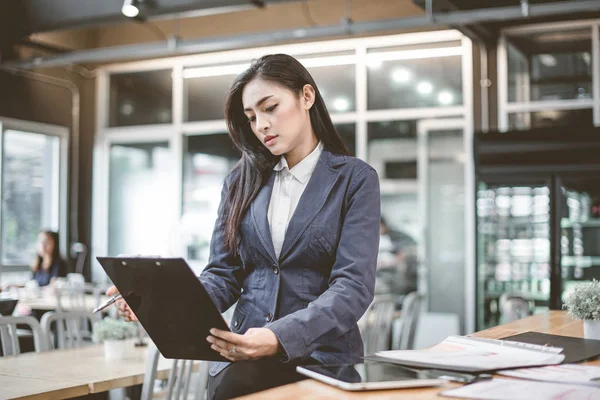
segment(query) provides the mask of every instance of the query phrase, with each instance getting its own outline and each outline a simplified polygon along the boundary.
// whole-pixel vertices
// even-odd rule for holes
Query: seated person
[[[32,271],[32,279],[36,281],[40,287],[49,285],[55,278],[66,276],[66,263],[61,257],[59,251],[59,236],[57,232],[49,231],[43,231],[39,233],[36,248],[37,255],[30,267]]]

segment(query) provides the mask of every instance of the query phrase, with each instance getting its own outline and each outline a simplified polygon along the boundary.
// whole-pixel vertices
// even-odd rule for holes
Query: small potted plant
[[[128,343],[125,340],[136,336],[137,331],[135,325],[135,324],[107,317],[102,320],[94,323],[93,330],[93,340],[97,343],[104,343],[104,347],[105,357],[108,359],[117,359],[125,357]]]
[[[565,298],[563,307],[568,310],[569,314],[572,318],[584,320],[584,337],[590,339],[595,339],[600,340],[600,281],[594,279],[593,281],[581,283],[575,286],[573,291]]]

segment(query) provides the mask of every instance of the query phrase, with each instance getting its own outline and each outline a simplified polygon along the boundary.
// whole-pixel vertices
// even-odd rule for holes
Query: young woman
[[[36,247],[37,254],[31,266],[32,274],[32,279],[36,280],[40,286],[46,286],[50,284],[53,279],[60,276],[62,277],[66,276],[66,263],[62,259],[59,252],[59,237],[57,232],[49,231],[41,231],[38,236]]]
[[[379,236],[380,208],[379,183],[375,170],[361,160],[351,157],[332,123],[324,102],[312,77],[298,61],[287,55],[278,54],[264,56],[256,61],[234,81],[226,99],[226,117],[231,139],[243,156],[225,181],[217,220],[211,242],[210,261],[200,277],[218,308],[223,312],[238,301],[231,323],[231,333],[213,329],[207,339],[215,350],[232,362],[213,362],[210,369],[209,394],[212,399],[231,398],[303,379],[295,371],[296,365],[310,363],[335,364],[360,362],[364,350],[357,322],[373,299]],[[122,315],[129,319],[136,318],[122,301],[118,306]]]

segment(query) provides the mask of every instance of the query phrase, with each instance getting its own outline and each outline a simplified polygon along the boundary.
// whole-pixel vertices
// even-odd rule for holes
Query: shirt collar
[[[297,180],[303,184],[307,182],[316,166],[324,147],[322,143],[323,142],[319,142],[315,149],[295,166],[291,169],[289,169],[287,162],[284,156],[282,155],[279,161],[273,169],[278,172],[285,169],[289,171]]]

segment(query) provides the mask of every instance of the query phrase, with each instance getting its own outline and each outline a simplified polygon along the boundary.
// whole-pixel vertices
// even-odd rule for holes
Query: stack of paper
[[[600,399],[600,388],[595,387],[543,382],[528,381],[512,379],[494,379],[489,381],[485,381],[467,385],[441,393],[443,396],[464,398],[471,399],[504,400],[583,400]]]
[[[584,384],[591,385],[600,386],[600,367],[571,364],[565,364],[534,368],[528,368],[505,371],[500,372],[501,375],[531,380],[568,383]]]
[[[451,336],[438,345],[422,350],[406,350],[384,351],[376,353],[376,359],[399,364],[418,367],[435,368],[467,372],[478,372],[534,366],[558,364],[564,360],[564,355],[559,354],[563,348],[550,347],[498,340],[459,336]]]

